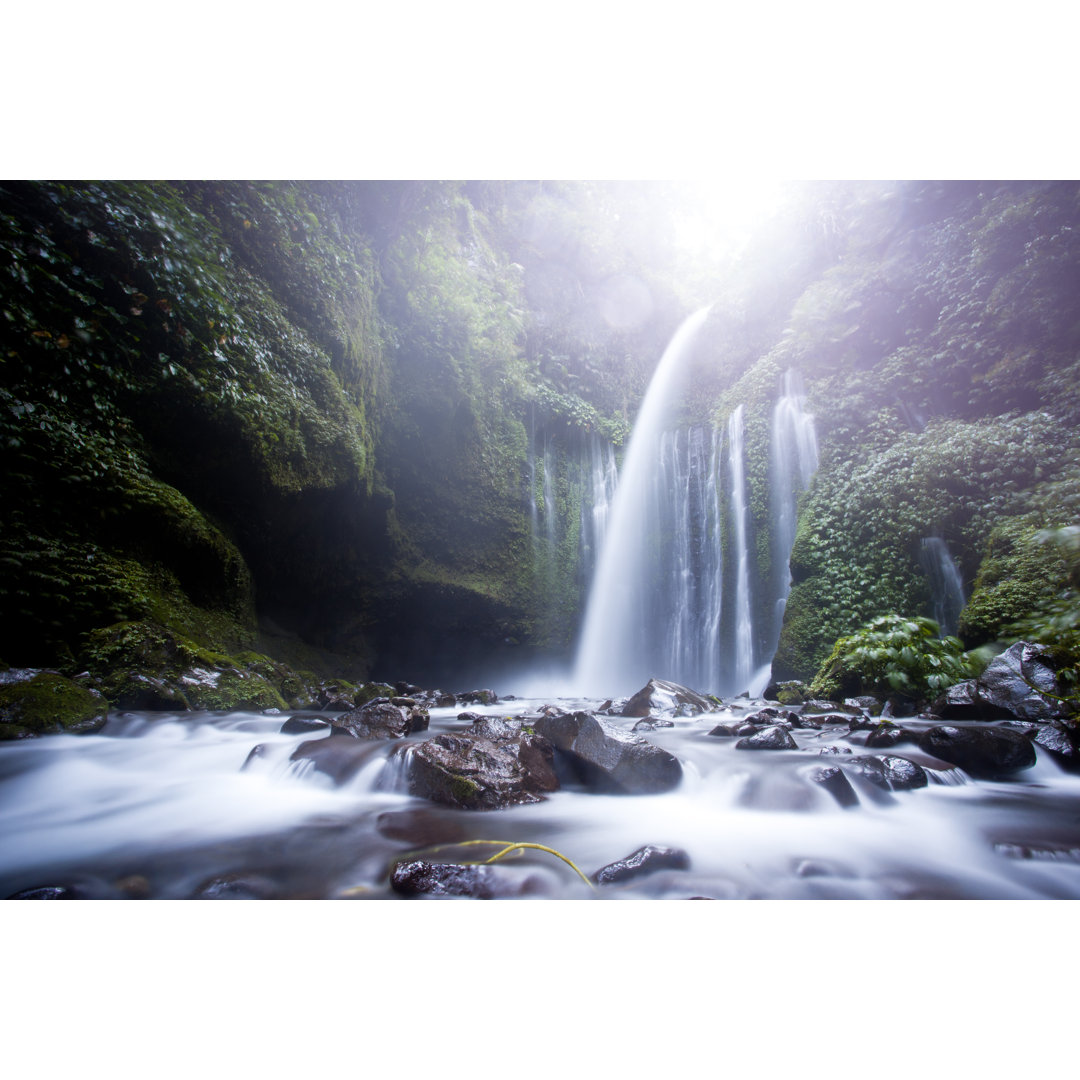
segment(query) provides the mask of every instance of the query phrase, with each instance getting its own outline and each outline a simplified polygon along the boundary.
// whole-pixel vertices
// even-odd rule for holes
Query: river
[[[888,792],[857,782],[858,805],[845,808],[806,777],[808,767],[842,760],[817,754],[826,743],[866,754],[857,734],[844,738],[829,730],[793,730],[797,750],[748,752],[708,733],[717,723],[750,710],[745,701],[716,713],[683,719],[645,736],[683,761],[684,781],[670,793],[644,796],[602,795],[568,787],[538,803],[485,812],[448,809],[405,792],[403,751],[409,743],[465,727],[456,708],[432,709],[430,730],[399,741],[371,741],[359,772],[342,787],[289,755],[312,734],[281,735],[284,715],[116,713],[96,735],[48,737],[0,745],[0,896],[59,884],[88,899],[159,898],[392,899],[388,875],[394,862],[417,850],[469,840],[533,843],[556,849],[587,876],[649,843],[684,850],[690,869],[665,870],[619,885],[593,889],[566,863],[542,850],[526,849],[498,864],[507,891],[534,898],[575,899],[715,898],[720,899],[985,899],[1080,898],[1080,780],[1042,753],[1034,767],[1007,781],[974,780],[958,769],[928,769],[930,783],[921,789]],[[469,712],[512,718],[534,712],[542,700],[506,700],[490,706],[469,706]],[[478,860],[499,849],[474,846],[428,854],[434,860]],[[599,701],[557,700],[563,708],[598,708]],[[889,752],[921,761],[919,754],[900,746]],[[610,722],[629,729],[636,721],[614,717]]]

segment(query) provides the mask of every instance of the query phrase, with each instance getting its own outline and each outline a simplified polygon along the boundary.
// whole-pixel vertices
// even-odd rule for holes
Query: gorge
[[[0,896],[51,887],[86,896],[396,896],[392,869],[410,852],[485,839],[555,847],[591,874],[650,844],[684,853],[608,896],[1080,897],[1076,726],[1080,367],[1080,186],[1069,182],[817,184],[795,190],[739,252],[704,263],[670,241],[679,185],[524,182],[0,183],[3,301],[0,423],[6,527],[0,541]],[[548,777],[535,798],[479,814],[471,801],[489,780],[458,765],[446,797],[416,786],[421,761],[480,748]],[[533,850],[471,894],[591,897],[594,886]],[[597,762],[645,744],[678,761],[679,784],[663,791],[624,790]],[[937,727],[992,724],[1001,747],[1032,758],[987,770],[945,757]],[[976,681],[1009,667],[1012,644],[1038,703],[1021,705]],[[399,710],[406,727],[373,735],[377,709]]]

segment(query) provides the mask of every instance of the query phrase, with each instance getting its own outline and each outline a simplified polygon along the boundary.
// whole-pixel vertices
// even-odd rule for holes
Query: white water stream
[[[631,899],[706,896],[718,898],[1080,898],[1080,778],[1063,773],[1048,757],[1010,782],[975,781],[956,770],[932,773],[928,788],[890,793],[856,784],[860,805],[845,810],[807,778],[807,769],[839,760],[817,753],[824,744],[848,745],[856,754],[868,752],[829,731],[795,730],[796,751],[737,751],[734,740],[707,735],[714,725],[746,709],[681,719],[646,736],[684,762],[683,783],[671,793],[645,796],[598,795],[570,787],[551,794],[544,802],[484,813],[448,809],[405,793],[402,742],[370,742],[356,776],[339,788],[318,771],[297,769],[288,755],[310,736],[278,734],[283,717],[248,714],[186,718],[129,713],[113,717],[102,735],[52,737],[0,746],[0,897],[37,886],[64,884],[97,898],[183,898],[195,896],[209,881],[232,875],[262,889],[270,898],[390,898],[389,867],[409,851],[452,839],[490,839],[544,844],[563,853],[588,874],[650,843],[678,847],[689,855],[690,869],[667,871],[594,893],[563,863],[538,851],[506,866],[507,878],[528,877],[542,897]],[[456,709],[436,709],[429,730],[408,741],[464,728]],[[542,702],[513,701],[469,710],[496,716],[524,715]],[[265,750],[245,768],[249,753],[260,743]],[[629,731],[635,720],[614,718],[610,721]],[[561,701],[562,707],[600,703]]]

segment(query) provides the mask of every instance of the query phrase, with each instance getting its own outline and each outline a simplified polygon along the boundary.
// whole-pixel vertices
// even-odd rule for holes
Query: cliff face
[[[762,426],[781,371],[794,367],[805,378],[809,410],[815,414],[822,461],[811,490],[803,497],[791,563],[793,581],[773,673],[777,679],[809,677],[826,657],[832,641],[878,615],[894,611],[932,615],[931,579],[924,562],[924,540],[941,540],[957,565],[970,598],[957,627],[969,648],[1007,635],[1008,626],[1064,587],[1067,571],[1059,553],[1035,541],[1035,531],[1071,524],[1079,491],[1077,426],[1080,415],[1080,208],[1075,184],[905,185],[885,197],[848,204],[846,223],[833,240],[833,259],[798,297],[770,348],[725,392],[718,411],[721,418],[743,399]],[[769,501],[764,466],[753,468],[760,519]]]
[[[959,628],[969,646],[992,639],[1061,585],[1067,569],[1057,554],[1032,540],[1037,529],[1070,523],[1080,488],[1076,465],[1080,385],[1080,212],[1077,185],[922,185],[833,191],[759,237],[738,265],[684,289],[676,261],[651,264],[616,238],[644,207],[633,190],[612,214],[589,185],[223,183],[0,184],[0,493],[6,521],[0,540],[0,656],[9,663],[83,670],[99,631],[122,624],[163,627],[211,651],[288,653],[298,639],[334,653],[343,673],[438,680],[515,649],[565,649],[581,611],[582,455],[623,437],[664,341],[690,305],[717,298],[683,408],[686,419],[722,422],[743,403],[757,582],[775,579],[767,424],[786,369],[801,373],[821,448],[820,470],[801,502],[789,597],[773,675],[809,678],[838,636],[885,611],[928,612],[932,604],[921,541],[933,536],[948,546],[971,595]]]

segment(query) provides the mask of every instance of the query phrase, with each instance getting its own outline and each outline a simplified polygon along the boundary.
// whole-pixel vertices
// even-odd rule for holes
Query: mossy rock
[[[388,684],[376,682],[369,682],[355,688],[355,703],[358,708],[377,697],[395,697],[396,689]]]
[[[99,730],[107,719],[108,704],[100,694],[88,690],[62,675],[52,672],[41,672],[28,679],[0,685],[0,741],[57,733],[77,734]]]
[[[206,649],[170,629],[150,622],[125,622],[89,633],[83,656],[91,673],[99,679],[102,691],[109,700],[125,708],[204,709],[208,710],[288,708],[284,697],[258,668],[285,677],[288,672],[266,657],[244,653],[250,663]]]

